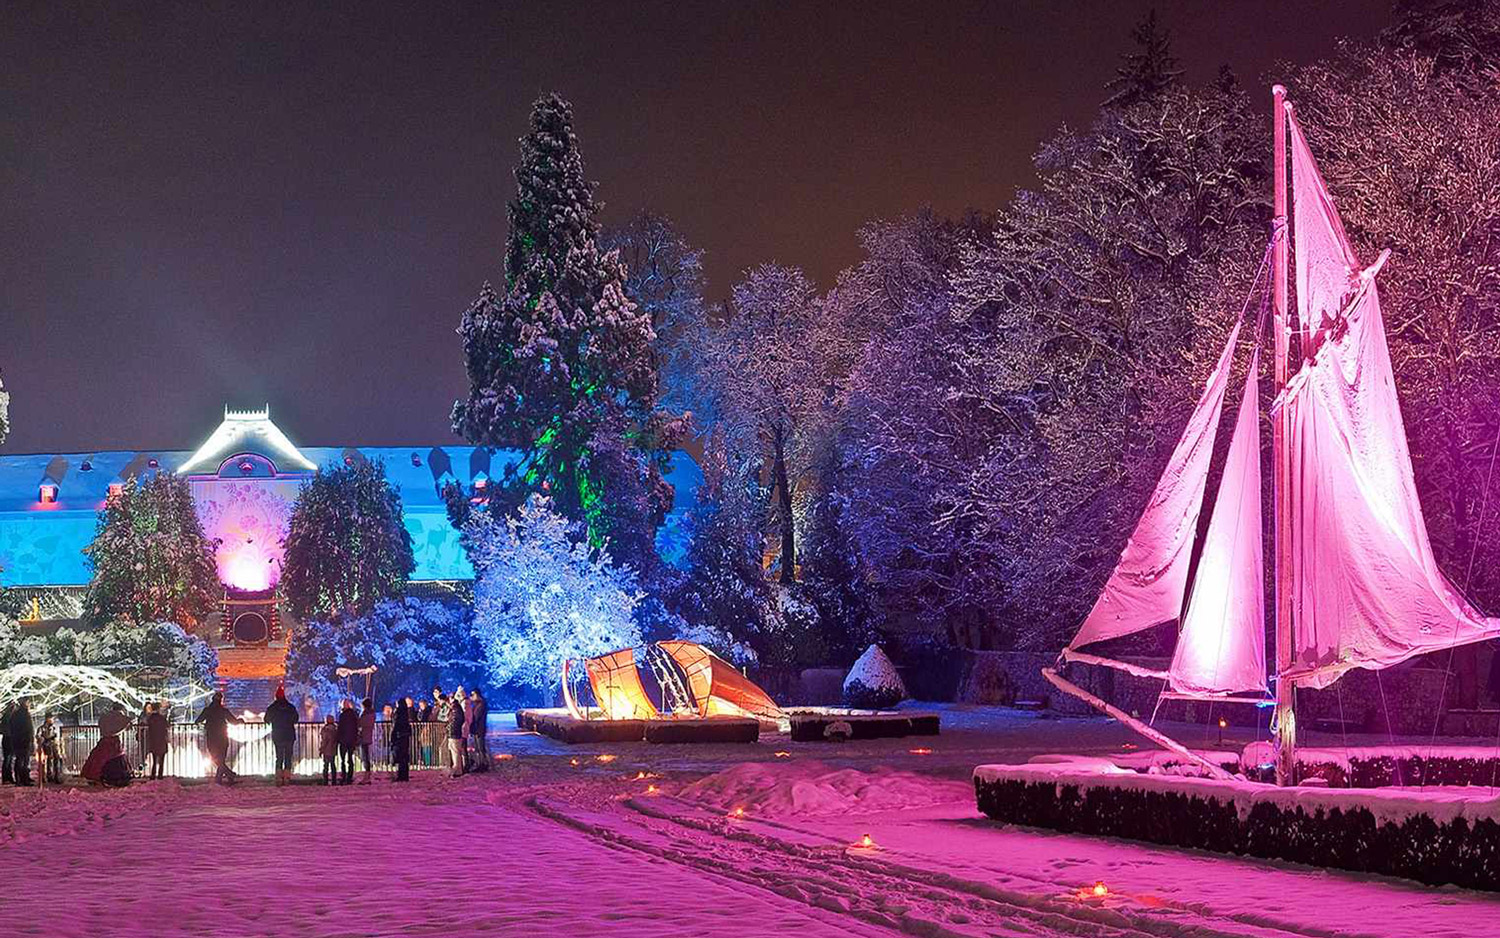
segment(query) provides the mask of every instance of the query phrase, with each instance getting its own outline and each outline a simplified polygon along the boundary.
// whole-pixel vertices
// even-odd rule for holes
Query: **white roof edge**
[[[317,467],[300,453],[280,429],[269,419],[269,405],[257,410],[233,410],[226,405],[223,420],[213,433],[176,471],[181,475],[194,474],[217,470],[224,459],[241,452],[256,452],[271,458],[281,470],[315,471]]]

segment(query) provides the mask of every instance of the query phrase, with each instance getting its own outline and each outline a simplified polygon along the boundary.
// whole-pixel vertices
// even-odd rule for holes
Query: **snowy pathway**
[[[943,737],[918,744],[903,740],[840,745],[798,744],[774,736],[757,745],[568,747],[535,737],[495,732],[493,746],[509,756],[492,774],[456,780],[420,772],[409,785],[274,788],[258,780],[231,789],[157,781],[122,790],[0,791],[0,936],[343,935],[656,935],[725,938],[924,935],[943,938],[1085,936],[1112,938],[1343,938],[1448,938],[1500,934],[1500,896],[994,824],[977,816],[967,778],[971,766],[986,761],[1024,761],[1029,752],[1062,749],[1120,752],[1129,736],[1101,721],[1048,721],[993,711],[948,713]],[[1080,898],[1076,892],[1100,879],[1109,886],[1106,898]],[[868,832],[879,849],[851,846]]]

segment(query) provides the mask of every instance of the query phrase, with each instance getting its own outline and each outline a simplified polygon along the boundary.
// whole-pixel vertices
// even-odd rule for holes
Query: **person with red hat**
[[[298,710],[287,701],[284,685],[278,685],[273,702],[267,708],[264,718],[270,729],[270,734],[275,752],[275,783],[278,787],[290,784],[292,775],[292,758],[298,720]]]

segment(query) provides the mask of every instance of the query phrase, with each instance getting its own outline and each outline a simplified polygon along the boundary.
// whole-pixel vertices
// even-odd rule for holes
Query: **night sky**
[[[1062,123],[1087,124],[1141,14],[1155,6],[1193,83],[1208,81],[1227,62],[1252,89],[1276,60],[1309,61],[1333,51],[1337,37],[1369,38],[1389,21],[1388,0],[1324,2],[726,3],[116,3],[7,2],[0,15],[0,376],[13,397],[8,452],[194,448],[215,427],[223,405],[271,406],[273,418],[301,445],[440,443],[452,440],[446,414],[465,388],[455,324],[485,278],[497,279],[517,140],[537,93],[556,89],[572,100],[589,175],[599,181],[607,224],[647,207],[668,214],[707,255],[710,295],[722,297],[742,269],[770,260],[803,266],[824,285],[858,257],[858,226],[930,205],[943,214],[999,207],[1032,179],[1030,156]]]

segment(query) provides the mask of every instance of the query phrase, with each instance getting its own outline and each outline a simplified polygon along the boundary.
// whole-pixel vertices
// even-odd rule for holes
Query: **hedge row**
[[[1243,820],[1234,805],[1178,793],[1092,785],[1085,789],[1063,783],[1004,779],[992,782],[975,779],[979,810],[994,820],[1084,834],[1112,836],[1166,845],[1303,863],[1323,867],[1403,877],[1434,885],[1452,884],[1481,890],[1500,891],[1500,824],[1484,818],[1471,826],[1464,817],[1442,825],[1423,814],[1399,824],[1379,824],[1368,809],[1305,812],[1301,807],[1287,810],[1271,803],[1258,803]]]
[[[1493,756],[1474,757],[1435,756],[1427,759],[1419,755],[1398,758],[1390,755],[1367,757],[1358,755],[1356,750],[1351,750],[1347,768],[1339,763],[1298,760],[1298,779],[1324,778],[1332,788],[1372,788],[1390,786],[1493,786],[1500,778],[1500,760]]]

